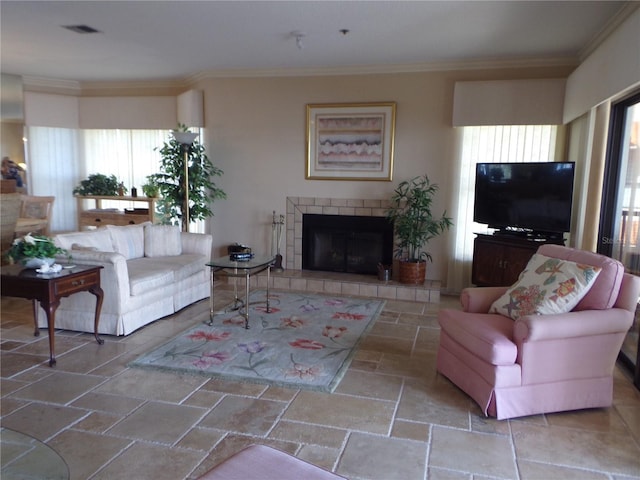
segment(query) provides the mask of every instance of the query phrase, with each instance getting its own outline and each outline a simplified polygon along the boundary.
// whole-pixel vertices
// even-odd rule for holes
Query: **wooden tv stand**
[[[532,256],[541,245],[549,243],[556,244],[564,244],[563,239],[532,239],[508,235],[477,234],[474,243],[474,250],[472,268],[472,283],[477,286],[508,286],[514,283]]]

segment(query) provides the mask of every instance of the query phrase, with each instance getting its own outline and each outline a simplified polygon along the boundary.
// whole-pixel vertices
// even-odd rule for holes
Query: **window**
[[[640,91],[613,105],[611,111],[611,123],[607,153],[599,236],[598,251],[622,262],[626,270],[636,275],[640,274],[640,126]],[[621,352],[621,358],[634,372],[634,384],[640,388],[640,352],[639,345],[640,325],[637,316],[624,341]]]
[[[462,127],[457,130],[458,138],[458,169],[455,176],[457,184],[453,190],[458,196],[453,199],[455,226],[453,230],[454,238],[450,258],[447,290],[457,292],[470,285],[473,251],[474,233],[486,231],[488,226],[473,222],[473,206],[475,187],[475,167],[477,163],[488,162],[547,162],[555,160],[556,144],[558,127],[549,125],[541,126],[520,125],[516,126],[480,126]]]
[[[54,195],[56,199],[53,211],[51,228],[52,232],[77,230],[77,204],[71,193],[81,180],[93,173],[112,174],[121,179],[129,190],[135,185],[139,195],[143,195],[141,187],[146,181],[146,175],[158,172],[159,156],[158,150],[170,137],[170,130],[83,130],[43,127],[28,127],[29,170],[28,171],[30,192],[35,195]],[[123,208],[123,202],[110,202],[104,201],[103,208]],[[191,226],[191,232],[204,232],[204,222],[200,221]]]

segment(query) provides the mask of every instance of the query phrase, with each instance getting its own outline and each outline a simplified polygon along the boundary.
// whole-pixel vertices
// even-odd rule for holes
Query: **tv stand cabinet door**
[[[472,284],[479,286],[498,286],[502,285],[503,269],[503,247],[494,242],[486,241],[479,237],[474,240],[474,250],[472,268]]]
[[[512,285],[517,281],[520,274],[525,268],[527,264],[537,249],[539,245],[537,244],[532,247],[516,245],[505,248],[504,255],[505,253],[503,279],[502,285]]]
[[[539,243],[486,235],[479,235],[474,242],[474,251],[472,269],[472,284],[479,286],[509,286],[516,282],[520,274],[524,269],[532,256],[540,245]]]

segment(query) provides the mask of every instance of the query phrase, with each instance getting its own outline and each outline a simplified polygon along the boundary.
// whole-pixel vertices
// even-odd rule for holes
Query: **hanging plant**
[[[185,174],[184,162],[185,158],[182,145],[173,137],[160,148],[155,148],[161,153],[160,172],[147,177],[150,183],[155,184],[161,197],[157,203],[157,210],[158,216],[162,224],[181,224],[183,232],[188,229],[184,222]],[[188,177],[189,221],[203,220],[214,215],[211,207],[216,199],[226,198],[225,192],[214,183],[212,179],[217,176],[221,176],[223,171],[212,163],[206,153],[204,146],[195,140],[188,150]],[[179,124],[179,130],[188,131],[187,127]]]

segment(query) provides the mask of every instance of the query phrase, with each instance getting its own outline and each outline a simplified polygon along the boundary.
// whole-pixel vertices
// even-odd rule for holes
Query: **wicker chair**
[[[22,202],[20,212],[15,231],[15,236],[18,237],[30,233],[36,233],[46,235],[50,235],[50,226],[53,204],[55,200],[55,196],[38,196],[22,195]]]
[[[5,254],[10,247],[12,243],[19,213],[21,205],[21,195],[18,193],[2,193],[0,196],[0,227],[1,237],[0,248],[2,256],[2,263],[5,264]]]

